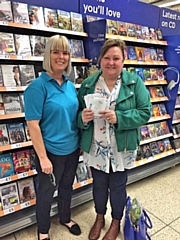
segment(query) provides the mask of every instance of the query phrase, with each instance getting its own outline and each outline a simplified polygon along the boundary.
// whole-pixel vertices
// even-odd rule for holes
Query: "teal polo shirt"
[[[77,118],[78,104],[77,93],[75,88],[72,82],[70,81],[63,75],[63,82],[61,86],[51,77],[45,72],[42,72],[42,74],[28,86],[24,93],[25,115],[25,120],[39,120],[43,139],[44,140],[45,148],[50,152],[56,155],[66,155],[71,153],[77,149],[79,145],[79,132],[77,126]]]

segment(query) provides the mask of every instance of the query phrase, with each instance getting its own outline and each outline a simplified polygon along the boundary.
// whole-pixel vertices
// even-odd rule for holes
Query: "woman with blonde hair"
[[[67,37],[56,35],[50,38],[46,45],[45,50],[43,64],[44,70],[40,76],[29,85],[24,94],[25,108],[25,116],[30,133],[32,142],[37,155],[36,160],[36,167],[38,174],[37,199],[36,202],[36,214],[38,230],[38,240],[49,240],[50,218],[50,212],[54,191],[58,188],[58,198],[57,196],[59,220],[61,224],[67,227],[72,234],[77,235],[81,233],[80,227],[71,218],[71,211],[70,211],[72,187],[79,159],[79,132],[76,124],[78,107],[78,102],[76,90],[73,84],[63,73],[69,74],[71,70],[70,48]]]

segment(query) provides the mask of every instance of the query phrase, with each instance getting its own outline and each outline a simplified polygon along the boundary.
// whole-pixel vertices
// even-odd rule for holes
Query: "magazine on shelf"
[[[135,34],[138,40],[139,39],[143,39],[142,30],[142,26],[140,25],[135,24]]]
[[[34,186],[34,182],[32,177],[31,177],[29,178],[28,178],[21,180],[17,182],[19,194],[20,203],[23,203],[31,200],[36,198],[35,190]]]
[[[26,86],[28,85],[36,78],[34,69],[34,65],[19,65],[20,75],[21,84],[22,86]]]
[[[136,37],[135,24],[130,23],[126,23],[127,35],[127,36],[132,37]]]
[[[143,72],[145,81],[147,80],[151,80],[150,69],[151,68],[143,68]]]
[[[144,80],[143,68],[135,68],[135,70],[136,74],[142,79],[143,83],[145,79]]]
[[[141,140],[146,140],[150,138],[149,131],[148,132],[148,128],[145,124],[144,126],[141,126],[140,129]]]
[[[158,68],[157,71],[158,80],[164,80],[165,79],[164,76],[164,72],[163,68]]]
[[[155,125],[153,124],[149,124],[147,125],[149,134],[151,138],[153,138],[157,137]]]
[[[156,50],[157,52],[157,60],[160,61],[164,61],[165,60],[164,57],[164,50],[162,49],[157,48]]]
[[[27,141],[26,140],[23,124],[24,123],[8,123],[7,126],[8,131],[9,135],[10,143],[13,144],[23,142]]]
[[[45,26],[47,27],[58,28],[57,12],[56,9],[44,8],[44,14]]]
[[[160,109],[159,110],[159,105],[157,104],[153,104],[152,107],[153,116],[156,117],[157,117],[161,116]]]
[[[161,153],[160,152],[160,150],[157,142],[153,142],[149,143],[153,156],[154,155]]]
[[[72,41],[71,39],[72,43],[73,57],[75,58],[85,58],[84,49],[83,42],[82,40],[78,40],[72,39]]]
[[[5,113],[4,103],[2,98],[2,94],[0,92],[0,115],[4,115]]]
[[[163,134],[161,135],[165,135],[169,133],[170,133],[168,125],[166,121],[162,121],[164,122],[160,122],[161,127]]]
[[[13,161],[12,156],[12,154],[8,153],[4,154],[0,154],[0,178],[4,178],[15,174]]]
[[[117,23],[118,35],[123,36],[127,36],[127,34],[126,23],[121,21],[117,21]]]
[[[150,48],[150,52],[151,60],[155,61],[159,60],[157,58],[157,53],[155,48]]]
[[[163,139],[163,143],[164,145],[165,151],[168,151],[172,149],[172,147],[169,139],[167,138],[165,139]]]
[[[144,48],[142,47],[135,47],[136,54],[138,62],[139,61],[145,62],[143,61],[145,61],[144,52]]]
[[[143,39],[150,39],[149,28],[145,26],[142,26],[141,30],[142,32]]]
[[[12,5],[13,19],[15,23],[29,24],[28,6],[26,3],[14,2],[12,2]]]
[[[136,51],[134,46],[127,46],[128,54],[128,59],[131,60],[136,60],[137,58]]]
[[[5,111],[6,114],[11,114],[18,113],[22,112],[21,107],[19,95],[18,93],[4,93],[3,95],[3,99]]]
[[[19,71],[19,66],[17,65],[1,65],[1,66],[3,77],[4,86],[7,87],[21,86],[20,76]]]
[[[6,124],[0,124],[0,146],[9,145],[9,138]]]
[[[71,30],[71,17],[69,12],[60,10],[57,10],[57,17],[58,23],[58,27],[61,29]]]
[[[22,57],[31,56],[31,50],[29,36],[27,35],[18,34],[14,34],[15,44],[16,50],[16,54],[19,56],[24,56]]]
[[[31,169],[31,165],[29,156],[29,152],[26,148],[25,150],[17,151],[13,153],[13,157],[14,169],[17,174],[20,173],[28,171]]]
[[[151,98],[162,97],[164,97],[165,96],[164,91],[162,87],[163,86],[152,86],[154,87],[149,87],[149,91],[150,91]]]
[[[71,20],[71,26],[73,31],[83,32],[84,31],[83,26],[82,14],[73,12],[70,12]]]
[[[150,68],[150,74],[151,80],[158,80],[158,78],[157,69],[155,68]]]
[[[141,148],[141,154],[142,158],[147,158],[147,159],[151,157],[153,157],[152,151],[149,144],[144,144],[146,145],[142,145]]]
[[[40,27],[44,27],[44,21],[43,8],[39,6],[32,5],[28,5],[29,23],[30,22],[33,26]]]
[[[145,62],[151,61],[151,59],[150,48],[145,48],[143,49],[144,51],[144,56]]]
[[[0,32],[0,55],[16,55],[14,40],[13,34],[11,33]]]
[[[3,210],[8,209],[8,208],[16,206],[18,203],[19,205],[19,198],[17,186],[16,182],[12,182],[14,183],[10,183],[5,185],[0,186],[0,193],[1,199]]]
[[[0,1],[0,21],[7,22],[13,22],[13,17],[11,7],[11,1]]]
[[[108,34],[117,35],[118,34],[118,30],[117,21],[112,20],[108,19],[106,20],[107,24],[107,32]]]
[[[157,37],[157,35],[155,29],[156,28],[149,27],[149,33],[150,39],[155,40],[159,39]]]

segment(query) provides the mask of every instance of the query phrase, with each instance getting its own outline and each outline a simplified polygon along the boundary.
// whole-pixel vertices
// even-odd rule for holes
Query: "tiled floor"
[[[130,185],[127,187],[128,193],[131,197],[136,197],[141,202],[143,206],[147,211],[153,223],[153,229],[149,231],[151,236],[152,240],[180,240],[180,164],[174,168],[172,168],[140,181]],[[82,234],[80,236],[76,237],[70,234],[65,227],[59,225],[56,217],[52,218],[52,222],[50,234],[52,240],[87,240],[90,227],[93,223],[95,215],[92,201],[72,209],[72,218],[80,224],[82,230]],[[3,240],[36,240],[36,226],[32,226],[8,236],[1,239]],[[108,206],[108,211],[106,217],[106,226],[102,231],[100,240],[107,230],[111,220],[110,213],[110,209]],[[120,234],[117,240],[122,240],[123,238]]]

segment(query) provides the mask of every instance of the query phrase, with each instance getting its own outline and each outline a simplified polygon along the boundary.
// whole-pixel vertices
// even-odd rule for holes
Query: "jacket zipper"
[[[125,138],[125,143],[124,152],[126,155],[127,149],[127,137],[128,131],[126,129]],[[130,108],[131,110],[131,102],[129,97],[128,101],[129,99]]]

